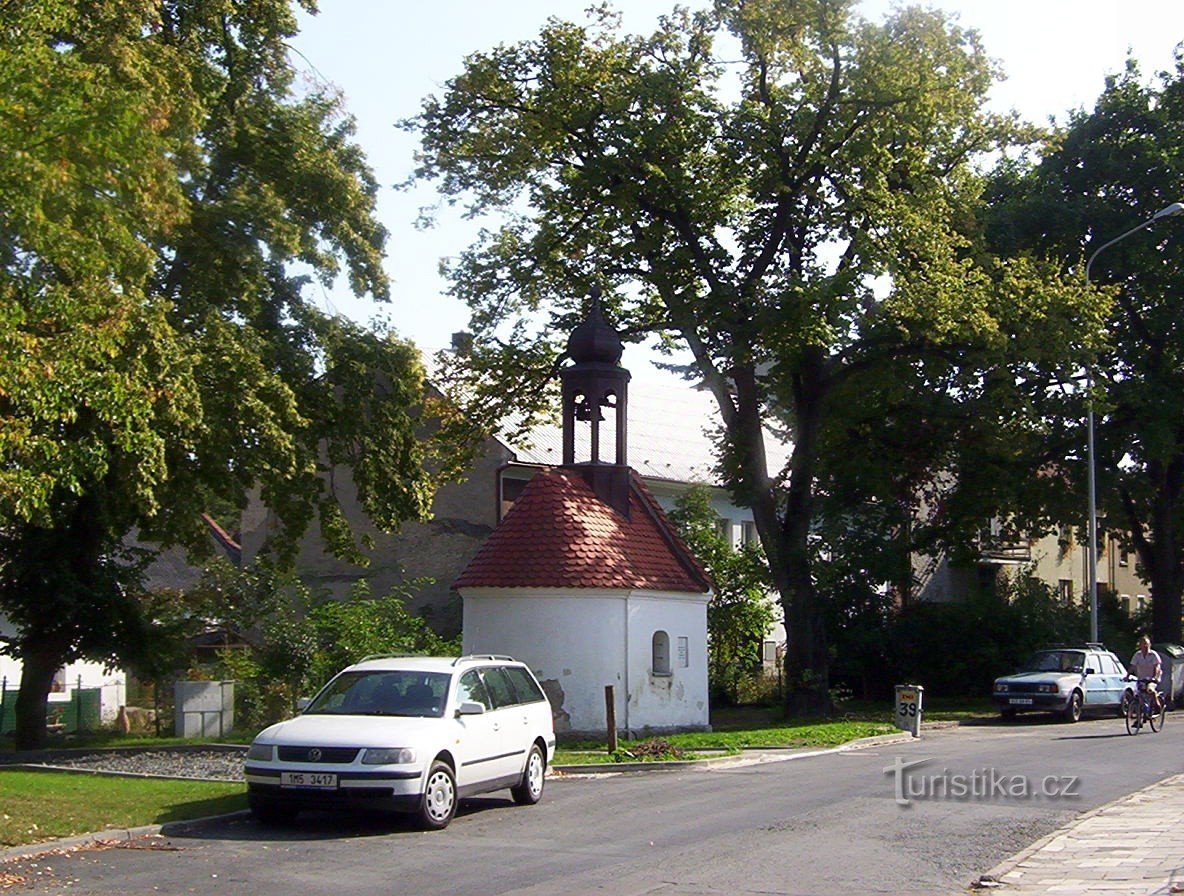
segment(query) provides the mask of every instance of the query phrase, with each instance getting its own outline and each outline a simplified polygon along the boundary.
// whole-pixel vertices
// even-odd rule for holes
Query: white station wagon
[[[247,753],[245,769],[250,810],[264,824],[290,820],[302,809],[377,809],[414,813],[422,827],[439,830],[449,824],[462,797],[509,788],[516,804],[534,804],[542,797],[546,769],[554,757],[555,741],[550,704],[529,668],[509,657],[486,655],[455,658],[407,656],[370,657],[342,671],[324,686],[299,716],[264,729],[255,739]]]

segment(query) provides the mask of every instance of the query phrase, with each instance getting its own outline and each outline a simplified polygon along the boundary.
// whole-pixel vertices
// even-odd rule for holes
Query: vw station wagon
[[[264,824],[291,820],[302,810],[384,810],[413,814],[424,829],[442,829],[450,823],[461,798],[508,788],[515,803],[534,804],[542,797],[546,769],[554,758],[555,738],[550,704],[529,668],[507,656],[483,655],[454,658],[407,656],[370,657],[343,670],[325,685],[298,716],[265,729],[254,740],[246,756],[245,773],[250,811]]]

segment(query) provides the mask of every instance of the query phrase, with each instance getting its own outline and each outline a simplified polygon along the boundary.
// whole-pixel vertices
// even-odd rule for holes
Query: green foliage
[[[405,609],[404,601],[412,585],[379,598],[370,598],[363,582],[358,584],[347,601],[327,601],[311,609],[308,614],[308,622],[317,640],[318,650],[310,671],[311,681],[318,686],[346,665],[356,662],[367,655],[387,653],[406,653],[436,655],[448,655],[459,653],[459,643],[439,638],[422,618],[414,616]]]
[[[709,684],[714,698],[736,702],[743,683],[761,672],[762,644],[775,619],[771,596],[771,578],[762,553],[756,545],[746,544],[736,551],[720,533],[712,506],[710,490],[702,486],[692,488],[680,495],[670,517],[683,539],[711,576],[715,587],[708,614]]]
[[[904,682],[925,685],[927,697],[988,696],[994,677],[1014,671],[1035,650],[1057,644],[1084,644],[1089,634],[1088,608],[1076,601],[1064,602],[1050,587],[1035,579],[1022,575],[1010,582],[1005,594],[979,593],[958,602],[916,604],[902,611],[886,626],[885,661],[880,697],[888,697],[891,685]],[[1122,658],[1128,645],[1132,653],[1135,639],[1133,622],[1126,619],[1113,594],[1100,595],[1100,638]]]
[[[379,325],[368,329],[325,314],[305,293],[311,281],[346,276],[355,293],[390,298],[381,262],[386,234],[375,218],[377,185],[356,144],[339,96],[324,88],[298,86],[288,51],[298,5],[313,12],[308,0],[261,0],[243,5],[201,0],[50,0],[6,5],[0,29],[0,540],[0,608],[19,631],[7,650],[24,660],[18,740],[33,747],[43,738],[44,691],[53,669],[78,657],[149,662],[131,649],[154,640],[134,611],[138,568],[121,546],[133,529],[144,545],[184,545],[198,554],[211,550],[201,514],[215,507],[240,509],[257,494],[279,520],[269,548],[277,563],[290,561],[296,541],[315,520],[329,549],[354,561],[362,558],[325,473],[325,463],[349,464],[363,509],[385,530],[427,514],[438,474],[431,472],[436,442],[417,436],[424,373],[415,349]],[[58,562],[43,570],[33,563],[49,552]],[[444,452],[450,473],[458,452]]]
[[[438,637],[423,619],[406,611],[405,602],[418,584],[414,582],[375,599],[364,582],[357,582],[345,600],[313,596],[295,577],[264,567],[239,570],[220,564],[211,567],[200,584],[185,596],[191,609],[190,632],[214,620],[246,636],[247,646],[220,651],[216,669],[208,670],[211,677],[235,679],[237,710],[245,727],[259,728],[292,715],[298,697],[309,696],[344,667],[372,654],[409,653],[432,655],[456,655],[461,645]]]
[[[1093,109],[1072,112],[1067,125],[1051,135],[1042,152],[1000,167],[990,186],[991,211],[987,231],[995,250],[1016,256],[1041,255],[1082,275],[1090,257],[1099,252],[1089,274],[1099,293],[1113,299],[1106,322],[1106,337],[1092,358],[1093,392],[1088,396],[1080,379],[1067,390],[1028,390],[1033,410],[1053,425],[1046,457],[1057,460],[1056,488],[1045,499],[1070,498],[1073,505],[1062,509],[1063,518],[1081,517],[1085,509],[1087,468],[1081,447],[1086,441],[1087,397],[1095,403],[1097,496],[1101,514],[1138,554],[1141,574],[1151,583],[1155,639],[1172,642],[1181,640],[1181,596],[1184,591],[1184,496],[1179,473],[1184,464],[1184,432],[1179,425],[1184,393],[1184,362],[1179,335],[1184,313],[1179,282],[1184,253],[1180,218],[1161,218],[1142,232],[1129,233],[1169,204],[1184,198],[1184,60],[1178,56],[1175,68],[1147,82],[1132,59],[1124,72],[1109,78]],[[1130,237],[1100,252],[1106,243],[1125,234]]]
[[[454,294],[472,307],[473,348],[455,384],[459,401],[495,411],[503,407],[506,381],[537,384],[552,371],[562,337],[581,314],[580,299],[597,283],[620,330],[689,352],[688,377],[702,382],[719,405],[719,470],[738,503],[752,508],[790,631],[787,679],[795,706],[825,711],[828,701],[827,595],[819,589],[810,543],[824,511],[835,525],[871,503],[897,507],[910,486],[948,469],[942,448],[965,423],[1000,408],[991,388],[1016,371],[1073,368],[1079,343],[1092,337],[1100,313],[1080,284],[1037,262],[999,263],[981,249],[979,164],[992,154],[1031,137],[1031,131],[985,110],[995,70],[978,38],[930,9],[897,9],[881,23],[863,22],[845,0],[720,2],[703,12],[676,9],[649,35],[625,35],[608,7],[596,8],[585,25],[552,20],[533,39],[475,54],[407,126],[423,136],[419,179],[436,181],[445,197],[492,223],[447,268]],[[794,449],[786,469],[770,469],[761,439],[769,429],[785,436]],[[548,394],[539,387],[514,389],[514,397],[536,410]],[[1004,447],[1014,436],[1005,424],[988,444]],[[885,433],[883,441],[859,436],[866,430]]]

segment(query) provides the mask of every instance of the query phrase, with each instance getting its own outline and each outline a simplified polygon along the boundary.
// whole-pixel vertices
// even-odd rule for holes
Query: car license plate
[[[337,774],[303,772],[282,772],[281,777],[281,787],[304,788],[333,789],[337,788]]]
[[[1009,703],[1012,705],[1032,705],[1033,703],[1032,698],[1010,698]]]

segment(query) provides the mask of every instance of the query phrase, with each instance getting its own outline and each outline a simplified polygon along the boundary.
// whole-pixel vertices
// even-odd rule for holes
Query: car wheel
[[[452,769],[448,764],[440,760],[435,760],[429,770],[425,787],[421,800],[418,815],[418,820],[424,828],[432,830],[444,829],[450,822],[456,812],[457,798],[455,779]]]
[[[1006,721],[1014,721],[1017,716],[1017,710],[1013,708],[1002,708],[1000,711],[1001,718]]]
[[[536,804],[541,798],[544,788],[546,764],[539,746],[535,743],[532,747],[526,763],[522,778],[519,784],[511,788],[511,794],[515,803],[522,805]]]
[[[290,823],[296,819],[299,810],[274,803],[266,800],[252,799],[249,803],[249,808],[253,817],[261,824],[272,826]]]
[[[1074,723],[1080,720],[1082,714],[1083,704],[1083,699],[1080,691],[1075,690],[1063,712],[1064,720],[1070,723]]]

